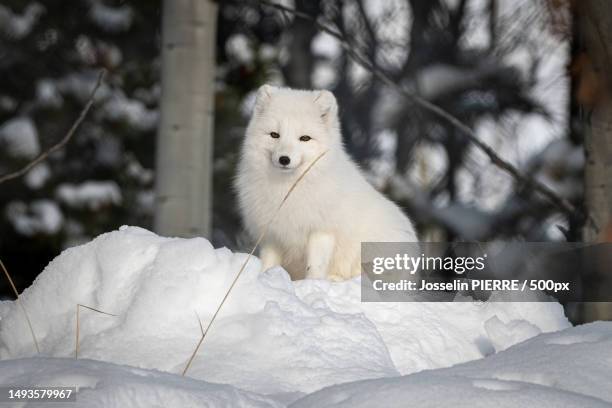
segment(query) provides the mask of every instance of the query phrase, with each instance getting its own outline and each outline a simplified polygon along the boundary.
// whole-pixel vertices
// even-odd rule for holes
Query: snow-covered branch
[[[106,72],[105,70],[101,70],[99,74],[95,85],[87,101],[76,120],[63,138],[58,142],[46,150],[44,151],[33,160],[19,170],[0,176],[0,184],[4,183],[4,182],[18,178],[24,175],[34,167],[47,159],[51,154],[65,146],[71,139],[79,126],[85,118],[90,109],[93,104],[95,95],[101,85]]]

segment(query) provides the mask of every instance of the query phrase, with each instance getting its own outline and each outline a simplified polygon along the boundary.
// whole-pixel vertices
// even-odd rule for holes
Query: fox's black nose
[[[290,158],[287,156],[281,156],[279,159],[279,163],[284,166],[285,166],[289,165],[290,161]]]

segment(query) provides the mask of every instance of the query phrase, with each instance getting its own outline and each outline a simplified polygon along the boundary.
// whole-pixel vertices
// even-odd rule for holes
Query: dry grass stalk
[[[206,334],[205,330],[204,330],[202,322],[199,316],[196,311],[196,316],[198,320],[200,326],[201,332],[201,337],[189,360],[182,373],[182,376],[185,376],[186,373],[194,359],[201,345],[202,344]]]
[[[25,308],[21,302],[19,296],[19,294],[13,281],[5,266],[0,259],[0,265],[2,268],[6,277],[9,282],[12,289],[16,297],[16,301],[18,305],[19,305],[23,312],[30,330],[33,341],[37,351],[37,353],[40,353],[39,345],[31,322],[28,314]]]
[[[205,330],[202,331],[202,335],[198,344],[191,356],[182,374],[184,377],[188,370],[198,351],[205,338],[217,316],[232,290],[257,248],[268,232],[270,226],[293,191],[305,176],[313,167],[328,151],[324,151],[312,161],[308,167],[304,171],[295,181],[287,192],[260,235],[252,249],[245,260],[229,288],[212,317]],[[200,327],[202,328],[201,320],[200,322]]]
[[[80,307],[84,308],[103,314],[116,317],[117,315],[102,311],[92,307],[86,305],[80,304],[76,304],[76,331],[75,354],[75,359],[78,359],[79,346],[80,326]]]

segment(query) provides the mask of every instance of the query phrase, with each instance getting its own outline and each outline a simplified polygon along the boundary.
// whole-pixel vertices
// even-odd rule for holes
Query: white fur
[[[361,242],[374,241],[383,242],[418,241],[410,221],[397,206],[373,188],[366,180],[344,149],[341,139],[336,100],[330,91],[301,91],[264,85],[259,90],[253,114],[247,129],[241,155],[236,183],[240,209],[246,229],[255,240],[260,235],[275,213],[281,201],[295,180],[321,152],[328,151],[296,187],[270,226],[262,245],[260,254],[265,269],[280,264],[288,271],[293,279],[310,278],[340,280],[361,274],[360,258]],[[285,168],[278,162],[281,156],[288,156],[292,162]],[[299,141],[304,134],[311,137],[311,141]],[[271,132],[279,133],[279,138],[270,137]]]

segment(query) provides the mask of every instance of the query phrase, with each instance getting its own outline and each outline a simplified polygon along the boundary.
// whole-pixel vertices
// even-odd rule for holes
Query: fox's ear
[[[263,84],[258,90],[256,98],[255,107],[254,112],[261,113],[268,104],[272,94],[275,92],[276,88],[267,84]]]
[[[316,93],[315,99],[315,103],[319,106],[321,113],[321,117],[325,123],[330,123],[336,117],[337,111],[337,104],[336,100],[332,92],[325,90],[323,90]]]

